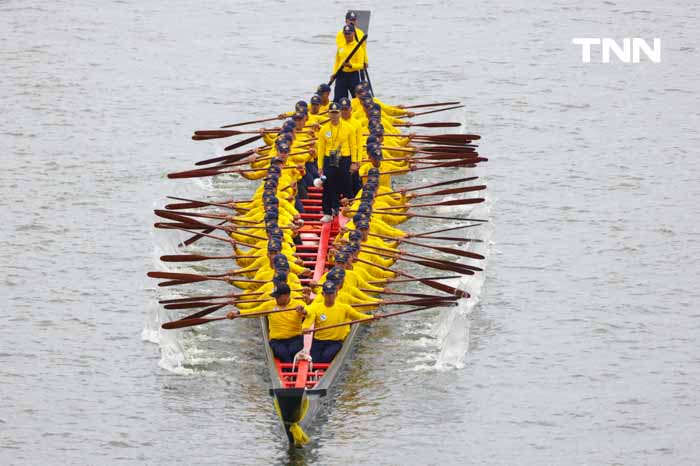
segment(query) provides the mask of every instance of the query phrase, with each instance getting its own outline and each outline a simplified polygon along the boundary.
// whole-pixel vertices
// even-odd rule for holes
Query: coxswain
[[[355,144],[356,138],[353,126],[341,120],[339,104],[333,102],[329,107],[329,114],[330,121],[320,128],[316,149],[318,166],[320,175],[326,177],[323,187],[322,206],[324,216],[320,220],[325,223],[331,221],[333,214],[339,212],[341,196],[348,198],[352,198],[352,189],[350,169],[353,154],[357,151]]]
[[[347,63],[345,63],[346,59],[355,48],[358,42],[355,38],[355,30],[353,26],[346,24],[343,28],[344,43],[338,45],[335,57],[334,69],[335,77],[335,82],[334,101],[338,102],[341,98],[346,97],[350,94],[353,98],[355,95],[355,88],[360,81],[360,71],[364,69],[365,65],[365,52],[363,47],[358,48]],[[334,79],[332,74],[331,79]]]

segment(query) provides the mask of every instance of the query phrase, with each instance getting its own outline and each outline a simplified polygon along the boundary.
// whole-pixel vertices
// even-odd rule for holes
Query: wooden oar
[[[206,140],[224,138],[238,135],[247,134],[256,134],[256,135],[272,133],[276,133],[279,131],[279,127],[275,129],[255,130],[244,131],[236,130],[199,130],[195,131],[192,137],[193,140]]]
[[[219,299],[234,298],[239,297],[245,295],[258,295],[263,293],[261,292],[248,292],[244,293],[231,293],[223,295],[217,295],[193,296],[181,298],[177,298],[161,300],[158,301],[159,304],[171,304],[189,302],[201,301]]]
[[[183,320],[203,317],[217,311],[222,308],[227,306],[227,304],[217,304],[199,311],[187,316],[183,317],[178,320]]]
[[[350,304],[350,306],[355,308],[360,307],[384,306],[391,305],[428,305],[442,303],[444,302],[452,304],[455,302],[453,301],[444,300],[439,298],[432,297],[430,298],[421,298],[405,300],[401,301],[383,300],[378,302],[372,303],[366,303]]]
[[[180,172],[170,173],[166,176],[170,179],[174,179],[191,178],[202,177],[215,176],[223,174],[230,174],[253,173],[267,170],[266,168],[252,169],[221,170],[217,168],[212,168],[208,169],[199,169]],[[299,169],[297,166],[286,166],[281,168],[282,170]]]
[[[404,296],[418,298],[435,298],[435,296],[433,295],[417,293],[400,292],[388,291],[384,291],[378,292],[374,290],[363,288],[359,288],[359,290],[368,293],[379,293],[383,295],[389,295]],[[448,295],[439,297],[440,299],[451,300],[460,299],[456,297],[451,295]]]
[[[429,279],[416,277],[404,272],[397,270],[393,270],[387,267],[358,258],[355,261],[367,264],[374,267],[413,279],[430,287],[448,293],[461,297],[466,297],[467,299],[470,295],[465,291],[435,281],[435,279]],[[461,278],[458,276],[456,277],[440,277],[443,278]],[[396,280],[391,279],[386,281],[392,281],[397,282]]]
[[[398,239],[400,242],[420,247],[437,250],[438,251],[463,257],[481,260],[486,258],[480,254],[453,248],[440,246],[430,245],[425,244],[407,240],[403,238]]]
[[[453,227],[436,230],[420,233],[412,233],[407,235],[406,237],[429,237],[434,234],[462,229],[474,227],[482,225],[484,223],[476,223],[474,224],[457,226]],[[471,219],[471,221],[478,222],[488,222],[488,220],[475,219]]]
[[[375,233],[369,233],[369,235],[392,241],[397,241],[403,243],[410,244],[418,247],[422,247],[435,250],[446,253],[474,259],[482,260],[486,258],[482,255],[458,249],[440,246],[430,245],[410,241],[402,237],[398,238],[395,238],[388,236]]]
[[[439,106],[454,105],[458,105],[462,102],[456,101],[452,102],[443,102],[437,103],[421,104],[405,106],[401,107],[404,109],[420,108],[433,107]]]
[[[361,247],[364,250],[370,248],[375,251],[366,251],[372,253],[372,252],[385,257],[393,257],[398,258],[401,256],[410,257],[427,261],[441,263],[452,266],[456,266],[473,271],[484,271],[481,268],[442,259],[418,255],[399,250],[397,253],[390,249],[376,246],[371,246],[365,242]],[[384,252],[377,252],[382,251]]]
[[[348,55],[340,66],[336,69],[327,85],[329,86],[336,80],[337,75],[350,60],[361,46],[367,40],[368,36],[366,33],[357,43],[350,53]]]
[[[464,105],[454,105],[456,106],[452,106],[444,108],[433,110],[416,113],[412,117],[436,113],[450,110],[454,109],[463,108],[466,106]]]
[[[209,159],[202,160],[195,163],[198,166],[210,164],[220,162],[227,161],[235,161],[240,160],[251,155],[255,154],[255,149],[250,149],[246,151],[238,154],[232,154],[224,155]]]
[[[264,136],[262,135],[257,135],[249,138],[247,138],[238,142],[225,147],[224,149],[225,151],[232,150],[236,149],[248,144],[256,141],[262,138]]]
[[[196,262],[208,260],[228,260],[247,259],[251,258],[256,259],[261,256],[251,255],[239,255],[217,256],[208,256],[193,254],[188,255],[164,255],[160,257],[160,260],[164,262]]]
[[[159,222],[153,225],[157,228],[166,229],[173,229],[178,230],[185,231],[206,237],[226,242],[234,246],[237,242],[229,237],[221,237],[202,232],[199,233],[188,228],[180,227],[175,224],[170,224],[162,222]]]
[[[420,193],[413,195],[413,198],[425,197],[440,196],[446,195],[459,194],[467,192],[478,191],[482,189],[473,189],[478,188],[482,185],[479,186],[473,186],[453,188],[442,190],[440,190],[428,193]]]
[[[200,239],[206,237],[203,235],[198,233],[194,235],[188,239],[179,244],[178,247],[184,247],[188,246],[192,244]],[[205,234],[213,232],[216,228],[208,228],[203,230],[204,235]],[[217,226],[225,225],[226,221],[221,221]]]
[[[430,215],[411,213],[391,212],[387,212],[381,211],[381,215],[387,215],[408,216],[410,218],[414,217],[419,218],[428,218],[448,220],[465,221],[473,221],[473,219],[467,218],[456,217],[444,216]],[[484,200],[482,199],[480,202]]]
[[[186,201],[193,204],[201,204],[201,207],[210,206],[216,206],[230,209],[235,210],[236,208],[235,204],[240,203],[245,203],[251,201],[233,201],[235,200],[217,202],[213,201],[205,201],[183,198],[171,196],[165,196],[169,199],[177,200]]]
[[[368,251],[365,248],[365,251],[384,257],[391,258],[421,265],[439,270],[449,271],[462,274],[463,275],[473,275],[476,268],[480,272],[482,269],[474,267],[472,270],[471,266],[454,262],[442,261],[430,259],[428,260],[414,260],[404,256],[408,254],[389,254],[380,252],[376,250]]]
[[[451,134],[435,135],[419,134],[412,137],[412,141],[430,141],[434,144],[438,143],[441,144],[447,141],[453,141],[461,143],[468,143],[474,140],[480,139],[480,135],[466,134]],[[383,137],[408,137],[408,134],[393,134],[385,133]]]
[[[474,177],[469,177],[451,180],[425,185],[394,191],[377,194],[376,193],[375,198],[377,197],[396,194],[401,194],[405,191],[407,192],[430,188],[460,183],[462,182],[471,181],[478,179],[475,175]],[[352,198],[354,199],[349,199],[349,201],[354,201],[360,198]]]
[[[428,280],[422,279],[420,282],[435,289],[464,298],[469,298],[470,294],[463,290],[432,280]],[[409,278],[418,278],[404,272],[399,272],[400,275],[405,276]]]
[[[147,276],[151,278],[162,279],[188,281],[194,282],[199,281],[224,281],[228,282],[231,278],[241,274],[257,271],[260,268],[243,268],[236,270],[232,270],[224,274],[214,275],[205,275],[185,273],[175,272],[153,271],[147,273]]]
[[[462,124],[458,122],[431,122],[427,123],[396,123],[392,126],[399,127],[420,127],[433,128],[454,127],[458,127]]]
[[[453,276],[446,276],[424,277],[419,277],[407,279],[399,279],[393,278],[380,280],[370,281],[367,283],[374,284],[399,283],[403,283],[420,281],[425,280],[442,280],[460,278],[462,277],[459,275],[455,275]]]
[[[353,320],[342,323],[323,326],[303,330],[304,335],[326,329],[341,327],[347,325],[353,325],[363,323],[367,323],[386,318],[420,311],[440,307],[454,307],[458,305],[458,303],[454,301],[446,301],[442,302],[438,302],[434,304],[411,309],[382,314],[376,314],[369,318]]]
[[[420,238],[438,240],[454,242],[454,243],[471,242],[481,243],[484,241],[480,239],[474,239],[457,237],[437,236],[425,236]]]
[[[396,206],[385,207],[381,207],[375,208],[375,211],[384,213],[382,211],[389,210],[407,208],[409,209],[426,207],[441,206],[450,206],[465,205],[483,202],[483,199],[479,198],[469,198],[467,199],[456,199],[444,201],[430,203],[416,204],[407,204]],[[473,187],[476,188],[481,188],[481,190],[486,189],[485,185]],[[473,189],[470,191],[476,191],[479,189]]]
[[[253,317],[265,315],[281,312],[294,311],[296,310],[296,306],[294,307],[249,313],[234,316],[230,319],[226,316],[213,318],[197,318],[183,319],[164,323],[161,327],[164,329],[176,329],[194,326],[221,320],[232,320],[232,319],[241,318]]]
[[[285,117],[278,115],[277,117],[257,120],[253,120],[239,123],[231,124],[222,126],[219,128],[227,128],[241,126],[246,126],[244,125],[263,123],[272,121],[284,119]]]

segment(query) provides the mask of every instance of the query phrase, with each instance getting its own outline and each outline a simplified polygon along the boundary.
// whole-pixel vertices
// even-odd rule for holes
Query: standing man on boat
[[[330,222],[334,214],[338,214],[341,196],[348,198],[352,198],[352,182],[350,170],[353,154],[357,154],[355,128],[348,123],[341,120],[340,107],[336,102],[331,102],[328,114],[330,121],[322,126],[319,132],[316,151],[318,168],[321,176],[326,176],[323,188],[322,203],[323,215],[321,222]]]
[[[366,58],[364,46],[360,47],[352,56],[346,64],[345,61],[358,43],[355,37],[355,27],[347,23],[343,28],[343,42],[337,46],[333,70],[335,74],[335,82],[334,101],[338,102],[341,98],[346,97],[350,94],[353,98],[355,95],[355,88],[360,82],[360,71],[365,69],[366,63]],[[332,74],[331,79],[334,79]]]
[[[350,25],[354,27],[354,39],[358,42],[364,37],[365,33],[358,27],[357,22],[358,21],[357,14],[353,11],[347,11],[345,18],[345,25]],[[361,80],[366,81],[365,71],[368,67],[367,42],[365,41],[362,46],[363,51],[365,56],[364,67],[360,74]],[[341,47],[345,41],[343,28],[336,35],[336,46]]]

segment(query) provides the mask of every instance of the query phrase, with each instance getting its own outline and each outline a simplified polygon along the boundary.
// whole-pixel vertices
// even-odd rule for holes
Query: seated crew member
[[[344,43],[337,46],[337,48],[333,70],[335,74],[335,82],[334,101],[338,102],[341,98],[346,97],[350,94],[353,98],[355,95],[355,87],[360,81],[360,71],[364,69],[366,61],[364,47],[357,49],[348,62],[345,62],[359,42],[355,40],[355,28],[351,25],[345,25],[343,28]],[[334,79],[332,74],[331,79]]]
[[[331,281],[326,281],[323,285],[323,302],[313,303],[306,308],[307,313],[302,325],[302,329],[309,329],[313,323],[317,327],[341,323],[353,320],[371,318],[371,315],[365,314],[355,310],[349,305],[336,301],[337,293],[337,285]],[[311,357],[314,362],[321,363],[330,362],[341,348],[344,340],[349,332],[349,326],[342,326],[315,332],[311,349]]]
[[[320,98],[319,113],[323,113],[327,112],[330,104],[330,95],[331,87],[327,83],[323,83],[318,86],[316,93]]]
[[[354,128],[348,123],[341,121],[339,104],[333,102],[329,108],[329,122],[322,126],[320,131],[316,149],[318,166],[320,174],[327,176],[323,188],[322,204],[323,216],[320,221],[325,223],[331,221],[333,215],[339,211],[341,195],[347,198],[352,197],[352,189],[350,169],[351,156],[356,150]]]
[[[269,343],[275,356],[282,362],[292,362],[295,354],[303,348],[303,337],[301,333],[301,326],[305,313],[303,301],[291,298],[291,290],[287,284],[280,283],[270,295],[275,299],[267,302],[256,308],[254,312],[268,311],[293,307],[297,309],[268,314]],[[238,310],[227,312],[227,318],[232,319],[238,316],[243,316],[254,311]]]

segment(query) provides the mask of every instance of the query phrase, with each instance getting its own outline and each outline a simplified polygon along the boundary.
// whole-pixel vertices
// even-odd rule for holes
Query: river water
[[[156,257],[175,250],[176,235],[153,233],[153,207],[162,205],[166,194],[242,198],[253,186],[240,180],[170,181],[163,176],[212,155],[225,144],[190,142],[190,131],[280,113],[330,75],[334,35],[348,4],[307,2],[56,1],[0,1],[2,212],[0,245],[3,276],[0,297],[6,316],[0,342],[0,464],[655,464],[698,464],[700,423],[700,246],[700,175],[699,20],[695,2],[538,2],[537,7],[514,1],[374,4],[358,2],[353,7],[372,10],[369,46],[372,83],[379,98],[395,104],[460,99],[467,109],[420,119],[463,121],[465,130],[483,135],[480,152],[491,160],[479,171],[489,185],[488,204],[470,212],[492,220],[469,236],[486,240],[475,249],[487,254],[485,275],[460,283],[476,296],[456,309],[379,322],[366,332],[335,401],[312,432],[313,444],[290,456],[266,392],[267,380],[255,321],[211,325],[194,332],[158,332],[158,323],[172,316],[159,310],[155,300],[175,292],[156,288],[144,273],[162,267]],[[662,38],[662,63],[629,64],[582,64],[572,37]],[[458,175],[423,172],[404,184]],[[413,222],[410,230],[432,229],[433,223]],[[221,289],[196,285],[183,294]],[[218,245],[201,244],[198,251],[223,251]]]

